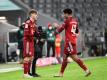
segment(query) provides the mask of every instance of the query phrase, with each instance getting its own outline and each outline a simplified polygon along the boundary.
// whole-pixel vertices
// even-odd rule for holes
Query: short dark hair
[[[68,8],[67,8],[63,10],[63,13],[72,14],[72,10]]]
[[[30,16],[32,13],[38,14],[36,13],[38,13],[35,9],[31,9],[29,13]]]

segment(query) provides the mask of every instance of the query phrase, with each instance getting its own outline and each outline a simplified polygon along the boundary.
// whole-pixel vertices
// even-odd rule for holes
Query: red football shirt
[[[35,22],[32,22],[30,19],[25,22],[24,33],[24,37],[29,38],[35,37],[34,36],[35,32],[38,33],[37,24],[36,26]]]
[[[76,38],[77,40],[76,33],[76,29],[78,29],[78,24],[76,20],[71,17],[69,17],[69,18],[65,20],[61,27],[57,29],[58,32],[62,32],[65,28],[65,41],[68,42],[70,41],[72,44],[76,44]]]

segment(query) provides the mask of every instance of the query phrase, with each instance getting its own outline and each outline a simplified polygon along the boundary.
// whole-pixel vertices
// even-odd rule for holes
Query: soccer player
[[[84,76],[89,76],[91,73],[89,69],[88,69],[84,63],[77,55],[76,42],[78,32],[79,34],[78,24],[76,20],[72,17],[72,10],[68,8],[63,10],[65,20],[61,27],[57,29],[56,30],[54,33],[55,35],[61,32],[65,29],[65,42],[64,51],[64,55],[62,64],[61,69],[58,75],[53,76],[56,77],[63,77],[64,72],[67,65],[67,58],[70,57],[85,71],[86,75]]]
[[[34,34],[35,32],[38,33],[36,24],[35,23],[37,19],[38,15],[37,11],[33,9],[29,12],[29,18],[30,19],[26,20],[24,28],[24,33],[23,46],[24,50],[23,50],[24,64],[24,77],[27,78],[33,78],[31,77],[33,76],[29,75],[30,71],[31,63],[33,59],[34,55]]]

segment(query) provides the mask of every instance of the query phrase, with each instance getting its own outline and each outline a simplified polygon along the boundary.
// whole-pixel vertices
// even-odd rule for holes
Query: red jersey
[[[69,19],[66,19],[61,27],[57,29],[58,32],[62,32],[65,28],[65,41],[68,42],[70,41],[72,44],[76,44],[76,39],[77,39],[76,35],[76,31],[78,28],[78,24],[76,20],[71,17],[67,18]]]
[[[27,20],[25,23],[24,32],[24,37],[27,37],[25,38],[30,39],[34,37],[35,32],[38,33],[37,27],[34,21],[33,23],[31,20]]]
[[[34,36],[35,32],[38,33],[38,32],[35,22],[30,21],[32,20],[28,20],[25,22],[24,31],[24,35],[23,46],[24,48],[23,53],[23,57],[29,57],[34,56]]]

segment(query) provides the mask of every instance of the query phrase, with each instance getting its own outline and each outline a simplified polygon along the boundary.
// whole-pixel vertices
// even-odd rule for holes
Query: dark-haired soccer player
[[[56,30],[54,34],[57,34],[61,32],[65,29],[65,42],[64,51],[64,55],[62,64],[61,69],[58,75],[53,76],[56,77],[62,77],[64,73],[64,71],[67,65],[67,59],[69,56],[83,69],[86,73],[85,77],[86,76],[89,76],[91,73],[89,69],[88,69],[84,63],[77,55],[76,42],[78,32],[79,34],[78,24],[76,20],[72,17],[72,10],[68,8],[63,10],[65,20],[61,27],[57,29]]]

